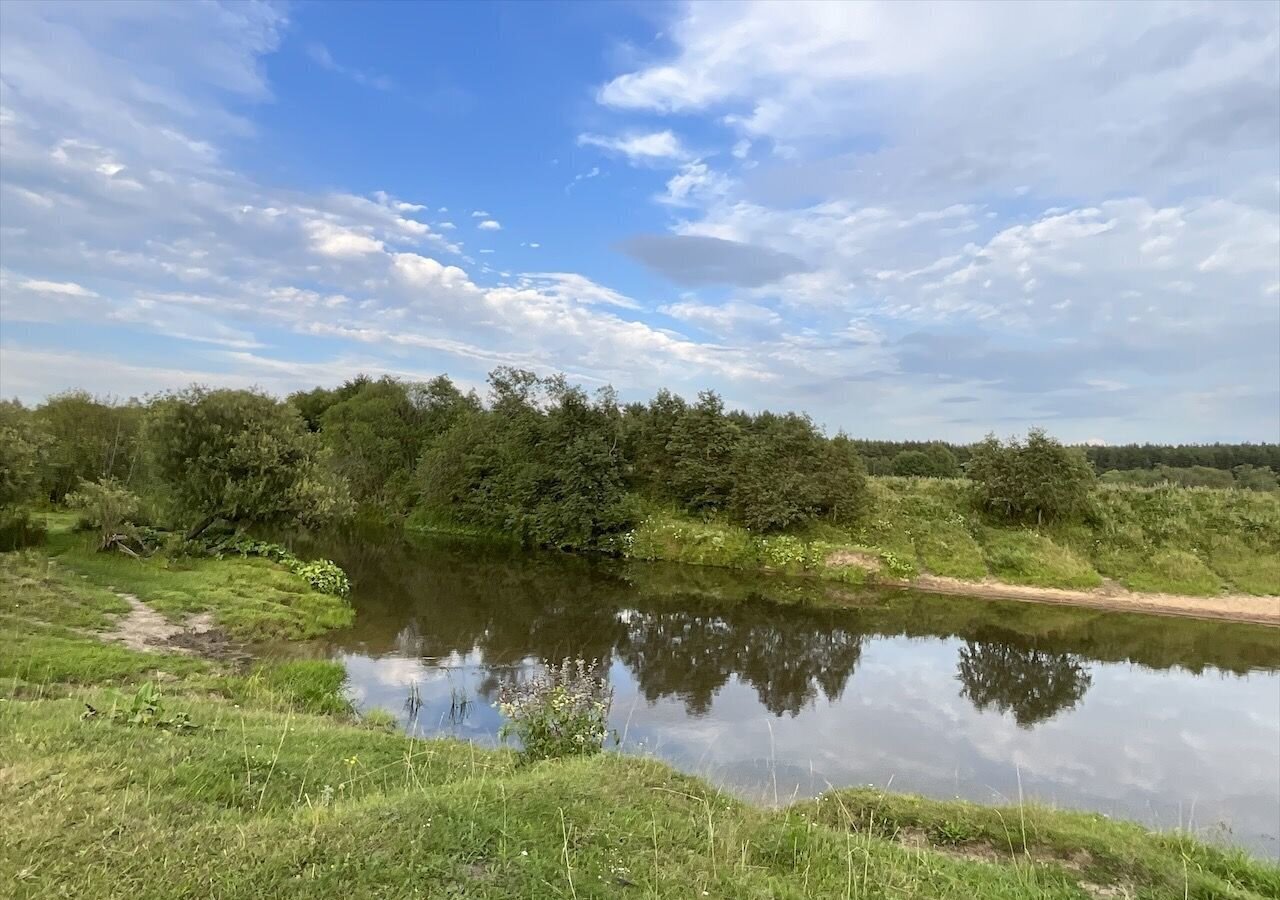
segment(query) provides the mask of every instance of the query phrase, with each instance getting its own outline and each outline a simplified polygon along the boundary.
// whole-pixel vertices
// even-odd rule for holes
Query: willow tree
[[[157,400],[148,427],[147,437],[157,477],[167,488],[181,518],[191,524],[187,537],[193,540],[219,519],[239,527],[251,524],[321,524],[348,510],[350,503],[344,483],[325,466],[319,437],[310,431],[296,409],[265,394],[246,390],[213,390],[196,387]]]

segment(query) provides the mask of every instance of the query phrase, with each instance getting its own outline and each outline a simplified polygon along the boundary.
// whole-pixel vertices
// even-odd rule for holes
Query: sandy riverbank
[[[1118,611],[1224,620],[1280,626],[1280,597],[1227,594],[1206,597],[1130,591],[1114,583],[1090,590],[1047,588],[988,581],[974,582],[932,575],[923,575],[912,579],[888,583],[917,590],[968,596],[989,599],[1012,600],[1080,606]]]

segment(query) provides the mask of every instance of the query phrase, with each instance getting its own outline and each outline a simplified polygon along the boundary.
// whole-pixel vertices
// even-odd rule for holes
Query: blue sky
[[[30,401],[73,386],[124,397],[202,382],[286,392],[367,372],[417,378],[444,372],[473,387],[497,364],[565,372],[589,387],[613,383],[627,399],[714,386],[733,407],[807,409],[824,426],[864,436],[967,439],[1039,424],[1069,440],[1280,440],[1280,7],[1261,3],[1081,5],[752,3],[671,4],[7,3],[0,11],[0,393]]]

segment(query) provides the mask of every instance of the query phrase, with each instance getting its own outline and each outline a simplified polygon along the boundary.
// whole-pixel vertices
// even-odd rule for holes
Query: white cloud
[[[61,282],[27,279],[19,284],[18,288],[38,293],[66,295],[76,297],[97,297],[96,293],[73,282]]]
[[[314,220],[306,224],[306,229],[310,235],[313,247],[321,254],[334,257],[357,257],[382,251],[384,247],[383,242],[360,232],[323,220]]]
[[[473,210],[471,214],[472,218],[488,218],[491,214],[484,210]]]
[[[501,230],[501,225],[498,221],[491,219],[487,219],[478,223],[477,228],[481,230],[494,231]]]
[[[621,137],[584,133],[579,135],[577,141],[580,146],[592,146],[623,155],[633,162],[676,161],[688,158],[689,154],[683,147],[677,136],[670,129],[656,132],[629,134]]]

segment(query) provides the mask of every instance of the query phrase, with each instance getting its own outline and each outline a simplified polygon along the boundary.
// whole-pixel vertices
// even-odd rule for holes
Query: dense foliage
[[[344,511],[347,498],[344,484],[325,466],[320,441],[306,429],[296,409],[259,392],[231,390],[209,390],[197,387],[161,398],[153,405],[148,434],[156,478],[165,486],[179,516],[194,524],[188,536],[194,538],[219,519],[239,525],[282,523],[296,521],[317,525]]]
[[[976,445],[866,440],[827,435],[806,415],[728,410],[719,394],[706,390],[690,401],[663,389],[647,402],[623,404],[609,387],[591,394],[559,377],[502,367],[491,374],[486,396],[462,390],[444,375],[423,383],[360,376],[339,386],[296,393],[283,402],[259,392],[201,388],[118,404],[75,391],[54,396],[33,410],[14,402],[0,403],[0,506],[11,517],[34,504],[76,502],[97,508],[105,501],[104,485],[136,496],[127,513],[139,524],[183,529],[193,536],[220,520],[235,530],[257,524],[320,523],[351,512],[464,533],[501,534],[528,544],[627,551],[639,539],[638,524],[668,515],[721,522],[774,542],[825,523],[875,532],[886,511],[872,509],[866,473],[946,479],[968,475],[980,508],[999,519],[1029,523],[1077,518],[1085,512],[1094,472],[1087,457],[1126,469],[1097,469],[1107,483],[1277,490],[1276,445],[1174,447],[1065,448],[1038,432],[1004,444],[991,438]]]
[[[1014,437],[1003,443],[992,434],[974,447],[966,469],[967,475],[977,485],[979,503],[989,511],[1010,521],[1042,523],[1045,519],[1067,521],[1080,518],[1086,513],[1095,477],[1092,466],[1078,449],[1065,447],[1038,429],[1032,429],[1024,442]]]

